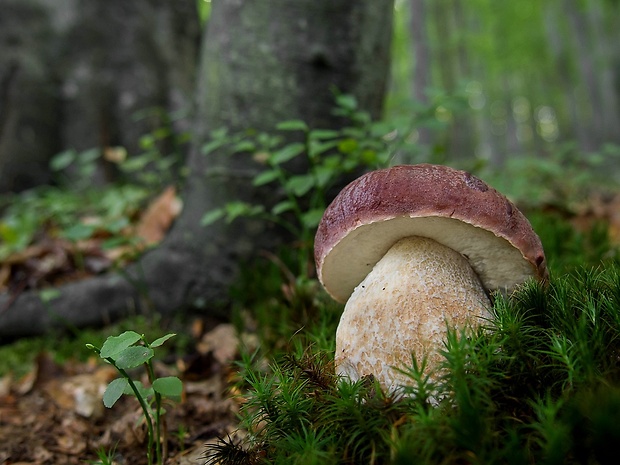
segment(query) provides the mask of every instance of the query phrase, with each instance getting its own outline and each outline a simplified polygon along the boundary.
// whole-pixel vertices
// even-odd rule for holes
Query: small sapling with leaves
[[[108,337],[100,349],[91,344],[86,345],[103,359],[115,367],[121,376],[110,383],[107,387],[103,397],[105,407],[111,408],[123,394],[135,396],[142,408],[147,428],[147,457],[149,465],[163,463],[162,445],[165,441],[165,431],[162,431],[162,416],[164,412],[162,405],[162,398],[179,399],[182,393],[182,383],[179,378],[172,376],[156,378],[153,367],[152,359],[154,355],[154,349],[162,345],[176,334],[168,334],[148,343],[144,336],[132,331],[126,331],[119,335]],[[145,386],[142,382],[132,379],[126,370],[136,368],[144,364],[151,386]],[[155,453],[155,463],[153,459],[153,449]]]

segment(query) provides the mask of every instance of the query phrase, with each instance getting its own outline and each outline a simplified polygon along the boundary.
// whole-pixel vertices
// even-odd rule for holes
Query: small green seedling
[[[103,359],[115,367],[121,376],[110,383],[107,387],[103,397],[103,403],[107,408],[111,408],[123,394],[132,395],[138,400],[142,409],[147,427],[147,457],[149,465],[153,464],[153,450],[155,450],[155,460],[158,465],[163,463],[162,445],[165,441],[165,433],[162,429],[162,399],[167,398],[175,400],[180,398],[182,391],[182,383],[179,378],[172,376],[156,378],[153,367],[152,359],[154,355],[154,349],[162,345],[176,334],[168,334],[148,343],[144,336],[132,331],[126,331],[119,335],[108,337],[100,349],[91,344],[87,344],[88,348],[94,351]],[[146,386],[139,381],[133,380],[126,370],[145,365],[151,387]]]
[[[101,447],[97,449],[96,454],[99,459],[86,462],[91,465],[114,465],[115,461],[114,461],[116,453],[116,446],[109,450],[104,449],[106,448]]]

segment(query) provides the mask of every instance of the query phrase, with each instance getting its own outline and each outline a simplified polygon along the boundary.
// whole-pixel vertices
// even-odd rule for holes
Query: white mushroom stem
[[[390,249],[356,288],[347,303],[336,333],[336,352],[335,359],[338,373],[355,380],[371,373],[387,389],[393,392],[401,385],[411,384],[411,380],[394,368],[410,366],[412,353],[420,361],[425,353],[432,367],[441,359],[439,353],[448,326],[459,327],[470,324],[477,324],[490,316],[489,311],[491,304],[478,278],[465,257],[457,252],[430,239],[419,237],[409,237],[399,241]]]

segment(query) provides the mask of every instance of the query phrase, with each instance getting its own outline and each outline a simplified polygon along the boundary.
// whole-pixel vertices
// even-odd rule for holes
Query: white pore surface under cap
[[[484,318],[489,318],[490,302],[477,276],[466,259],[459,253],[431,239],[413,236],[400,240],[390,249],[356,288],[347,302],[336,333],[336,353],[335,358],[338,374],[347,376],[354,381],[371,373],[384,387],[392,392],[402,385],[411,384],[411,380],[393,368],[411,366],[412,353],[420,363],[425,353],[431,366],[436,365],[440,358],[438,351],[446,334],[446,324],[456,328],[478,323]]]
[[[396,217],[363,225],[352,231],[335,246],[326,257],[323,266],[323,283],[332,283],[330,292],[338,301],[346,302],[352,290],[369,273],[372,268],[391,246],[401,238],[413,236],[427,237],[465,255],[487,289],[511,291],[516,283],[522,283],[532,276],[533,269],[530,263],[524,259],[520,251],[506,240],[486,230],[453,218],[431,217]]]

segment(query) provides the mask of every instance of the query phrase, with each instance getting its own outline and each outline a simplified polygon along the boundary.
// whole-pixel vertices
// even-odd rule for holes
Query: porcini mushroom
[[[409,381],[398,369],[410,364],[412,353],[419,359],[425,354],[433,365],[439,358],[438,350],[446,331],[446,324],[458,327],[478,323],[489,316],[490,295],[493,291],[510,292],[528,279],[546,280],[548,276],[542,244],[526,218],[507,198],[476,177],[466,172],[439,165],[421,164],[400,166],[368,173],[346,186],[326,209],[315,236],[315,258],[319,280],[334,299],[346,303],[336,334],[336,372],[353,380],[371,374],[387,389],[393,391]]]

